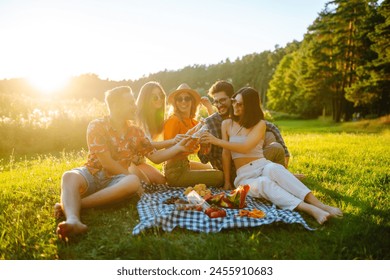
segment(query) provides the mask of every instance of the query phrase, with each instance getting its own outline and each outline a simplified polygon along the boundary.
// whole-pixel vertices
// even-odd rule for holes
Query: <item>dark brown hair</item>
[[[209,97],[213,97],[214,94],[218,92],[225,92],[228,97],[231,98],[234,93],[234,89],[232,84],[226,81],[222,80],[215,82],[211,87],[208,92]]]
[[[239,94],[241,94],[243,100],[243,104],[244,112],[242,116],[236,116],[232,114],[232,119],[237,122],[241,125],[246,128],[250,128],[256,125],[260,120],[264,120],[264,114],[261,108],[259,94],[254,88],[249,87],[242,88],[231,97],[234,98]]]

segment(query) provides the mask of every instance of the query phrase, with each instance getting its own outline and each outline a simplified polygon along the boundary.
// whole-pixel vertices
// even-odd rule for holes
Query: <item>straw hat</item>
[[[201,100],[201,98],[200,94],[196,91],[192,89],[185,83],[182,83],[177,89],[168,95],[167,102],[171,104],[174,104],[174,100],[176,96],[182,93],[187,93],[191,95],[194,98],[195,102],[195,107],[196,105],[197,107]]]

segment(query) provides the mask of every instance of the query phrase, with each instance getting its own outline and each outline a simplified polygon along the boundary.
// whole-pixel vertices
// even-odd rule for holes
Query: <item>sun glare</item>
[[[38,73],[27,76],[27,79],[32,86],[37,90],[43,94],[48,95],[55,93],[55,92],[60,90],[66,86],[69,81],[70,77],[64,75],[53,73]]]

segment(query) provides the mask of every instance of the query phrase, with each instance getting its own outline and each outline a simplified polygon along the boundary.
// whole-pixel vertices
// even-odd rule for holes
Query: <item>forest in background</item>
[[[74,77],[70,81],[63,89],[48,96],[44,96],[24,79],[12,79],[0,80],[0,154],[21,153],[29,151],[44,152],[48,150],[60,150],[66,148],[76,148],[85,145],[85,129],[89,120],[105,113],[103,99],[105,90],[122,85],[130,85],[136,95],[143,84],[148,81],[159,81],[168,94],[184,81],[203,95],[216,80],[227,80],[233,83],[236,90],[244,86],[251,86],[259,91],[264,109],[290,114],[304,118],[316,118],[320,116],[331,116],[334,122],[349,121],[353,119],[378,117],[390,114],[390,0],[381,1],[359,0],[335,0],[327,3],[316,19],[309,27],[302,41],[293,41],[283,47],[276,45],[274,50],[245,55],[233,61],[228,59],[212,65],[191,65],[178,70],[166,70],[146,75],[136,80],[115,81],[102,79],[93,72]],[[39,143],[40,148],[31,149]],[[41,139],[47,139],[43,144]]]

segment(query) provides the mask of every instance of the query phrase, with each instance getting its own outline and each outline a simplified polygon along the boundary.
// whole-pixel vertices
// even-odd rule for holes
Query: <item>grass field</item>
[[[0,158],[0,259],[67,259],[74,260],[99,259],[284,259],[390,259],[390,189],[389,185],[390,169],[390,156],[389,151],[390,135],[389,126],[362,122],[336,125],[328,122],[317,121],[277,121],[293,157],[290,161],[290,171],[308,175],[304,182],[323,202],[343,208],[344,219],[333,220],[313,231],[309,231],[298,225],[275,224],[249,229],[226,230],[215,234],[202,234],[176,228],[171,234],[156,228],[133,237],[131,231],[138,222],[135,198],[107,207],[82,211],[82,219],[89,227],[89,232],[66,243],[58,241],[55,232],[57,222],[53,216],[53,204],[59,201],[61,176],[63,172],[84,163],[86,151],[41,155],[30,158]],[[318,227],[311,217],[302,215],[312,227]]]

